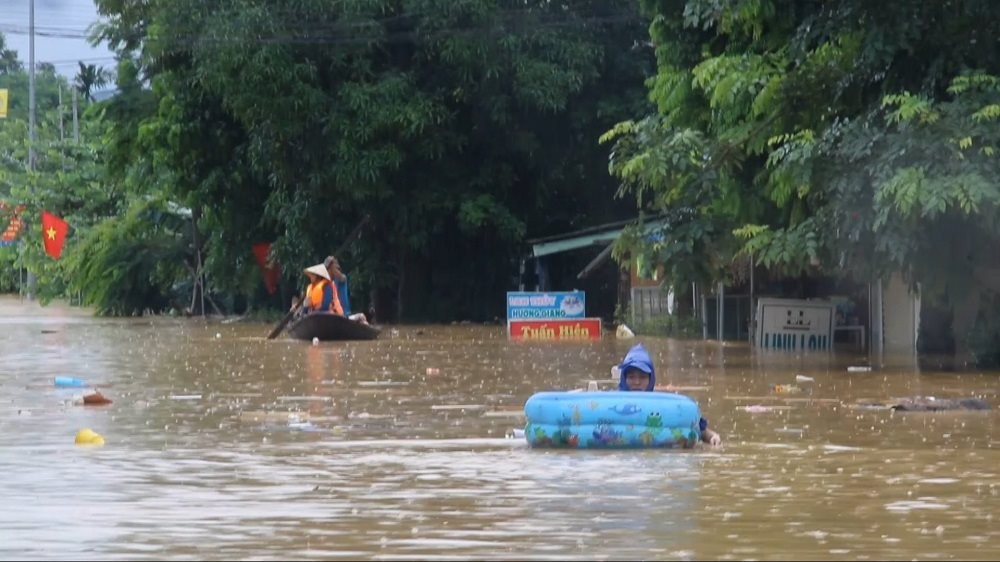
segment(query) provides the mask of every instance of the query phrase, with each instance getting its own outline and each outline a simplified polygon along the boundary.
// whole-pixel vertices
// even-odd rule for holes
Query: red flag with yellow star
[[[44,210],[42,212],[42,230],[44,246],[46,252],[55,259],[59,259],[63,246],[68,228],[69,224],[59,217]]]

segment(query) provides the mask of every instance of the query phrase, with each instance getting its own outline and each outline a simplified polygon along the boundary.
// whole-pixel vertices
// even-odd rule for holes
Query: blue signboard
[[[507,320],[534,319],[579,318],[585,318],[585,293],[581,291],[574,291],[570,292],[507,292]]]

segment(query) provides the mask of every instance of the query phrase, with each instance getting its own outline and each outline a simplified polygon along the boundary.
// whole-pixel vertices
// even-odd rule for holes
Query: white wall
[[[895,353],[915,353],[920,313],[920,301],[919,294],[912,293],[900,274],[896,273],[891,276],[888,281],[882,283],[882,298],[884,342],[886,352]]]

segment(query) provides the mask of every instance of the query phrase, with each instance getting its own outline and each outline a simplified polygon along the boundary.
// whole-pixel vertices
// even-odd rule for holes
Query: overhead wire
[[[202,34],[166,34],[161,37],[169,41],[191,43],[189,42],[284,44],[358,44],[376,41],[390,41],[409,38],[418,30],[403,30],[377,34],[373,33],[344,36],[347,32],[394,23],[417,22],[425,15],[418,12],[381,17],[345,18],[327,22],[317,21],[313,18],[289,22],[281,18],[282,10],[261,12],[279,27],[294,23],[295,28],[284,33],[271,35],[219,37]],[[508,26],[519,27],[525,30],[618,23],[636,23],[644,20],[633,10],[603,11],[593,14],[568,10],[556,13],[540,10],[518,9],[506,9],[486,16],[500,16],[500,21],[489,21],[479,25],[445,26],[429,26],[431,35],[472,33],[495,30],[499,27]],[[44,37],[74,39],[89,39],[92,35],[88,30],[58,26],[36,26],[35,35]],[[25,25],[0,23],[0,32],[18,35],[26,35],[30,32]],[[213,18],[225,18],[229,12],[223,10],[205,14]],[[242,30],[248,30],[249,26],[244,25]],[[511,16],[521,16],[518,20]],[[534,21],[524,17],[531,16]],[[294,13],[287,10],[284,14]]]

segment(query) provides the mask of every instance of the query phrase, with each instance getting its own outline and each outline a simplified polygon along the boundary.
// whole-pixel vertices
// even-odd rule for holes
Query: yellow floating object
[[[788,384],[777,384],[779,385],[774,385],[773,390],[777,393],[794,393],[801,392],[801,388],[797,386]]]
[[[75,438],[75,444],[80,445],[105,445],[105,440],[101,435],[88,428],[79,430]]]

